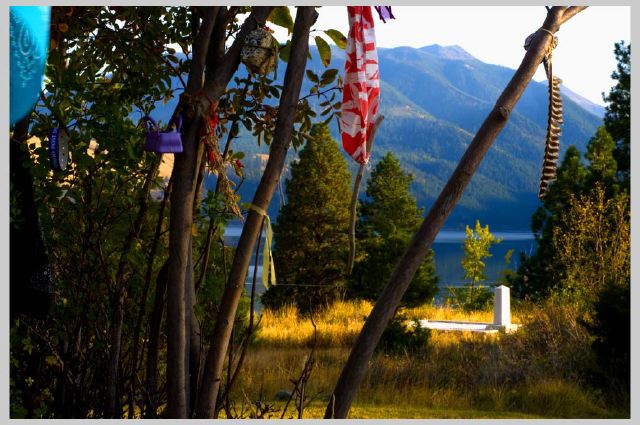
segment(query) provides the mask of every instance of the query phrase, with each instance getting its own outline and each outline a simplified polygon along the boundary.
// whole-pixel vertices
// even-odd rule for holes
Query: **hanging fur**
[[[256,74],[265,75],[277,69],[278,51],[278,44],[268,28],[264,27],[259,27],[248,34],[245,40],[245,43],[241,51],[241,60],[249,70]]]
[[[556,171],[560,145],[561,126],[563,123],[563,109],[562,98],[560,92],[561,79],[553,75],[552,64],[552,50],[557,46],[557,39],[555,36],[550,44],[549,49],[543,61],[548,80],[548,91],[549,99],[547,128],[545,142],[545,149],[539,189],[539,199],[545,198],[549,183],[556,179]]]

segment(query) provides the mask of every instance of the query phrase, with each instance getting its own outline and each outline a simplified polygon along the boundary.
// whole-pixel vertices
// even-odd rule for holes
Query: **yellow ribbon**
[[[272,239],[272,229],[270,219],[265,210],[255,205],[251,204],[248,208],[263,216],[263,220],[266,222],[265,231],[265,243],[263,253],[262,279],[262,283],[265,288],[268,289],[270,285],[276,285],[276,281],[275,268],[271,249]]]

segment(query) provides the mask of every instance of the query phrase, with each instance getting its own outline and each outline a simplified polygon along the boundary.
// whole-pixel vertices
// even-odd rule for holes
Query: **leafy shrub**
[[[597,367],[591,377],[594,384],[599,387],[611,390],[618,400],[623,403],[628,403],[630,388],[630,337],[631,333],[630,324],[630,290],[629,286],[608,285],[601,293],[595,307],[595,324],[588,326],[595,337],[592,347],[597,357]]]
[[[493,294],[490,287],[479,285],[480,286],[462,287],[449,287],[449,294],[446,299],[449,304],[453,306],[461,309],[466,312],[487,310],[491,308],[493,304]]]
[[[426,347],[430,336],[430,330],[420,326],[418,319],[414,318],[409,324],[407,317],[402,314],[396,314],[387,326],[378,345],[377,349],[387,354],[400,354],[415,353]]]

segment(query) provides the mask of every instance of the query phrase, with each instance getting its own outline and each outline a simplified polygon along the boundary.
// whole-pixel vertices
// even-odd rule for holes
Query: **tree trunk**
[[[443,189],[410,244],[376,303],[354,345],[337,383],[330,402],[325,413],[325,418],[346,418],[357,390],[366,372],[368,364],[383,332],[399,303],[416,271],[424,259],[437,233],[456,204],[490,146],[507,122],[510,113],[524,91],[540,64],[551,39],[546,32],[539,30],[521,64],[462,157],[456,169]],[[552,7],[542,27],[555,33],[561,25],[585,7]]]
[[[211,347],[207,356],[202,386],[198,402],[196,415],[200,418],[213,418],[216,410],[216,399],[218,395],[222,370],[234,320],[239,300],[243,290],[250,258],[263,217],[254,210],[249,210],[237,247],[229,278],[224,291],[211,342]],[[266,211],[281,173],[290,143],[298,100],[307,58],[309,31],[316,14],[314,7],[299,7],[293,30],[290,59],[285,75],[283,93],[280,101],[274,139],[271,146],[269,159],[253,200],[254,205]]]
[[[193,222],[193,204],[198,165],[198,153],[200,117],[196,116],[186,117],[186,130],[183,134],[183,152],[175,155],[172,177],[174,184],[171,196],[170,215],[169,260],[167,292],[167,331],[168,335],[167,348],[167,391],[168,401],[167,410],[169,418],[187,418],[189,404],[187,398],[188,383],[187,372],[188,363],[187,338],[187,303],[185,279],[189,263],[188,259],[191,239],[191,229]],[[208,46],[218,10],[217,7],[207,9],[193,46],[193,61],[187,85],[187,92],[191,97],[201,90]]]
[[[201,327],[195,312],[196,297],[195,288],[195,282],[193,270],[192,250],[190,250],[189,257],[189,268],[187,272],[187,288],[186,286],[188,300],[189,334],[188,366],[189,368],[189,386],[190,402],[189,409],[190,413],[194,411],[195,407],[195,401],[199,382],[199,378],[201,371]]]
[[[171,199],[168,288],[168,338],[167,363],[168,417],[173,418],[186,418],[188,406],[186,396],[188,383],[186,373],[185,355],[187,346],[185,280],[188,264],[188,253],[193,215],[193,206],[198,158],[197,154],[198,134],[201,121],[201,116],[197,115],[186,124],[186,130],[183,134],[183,153],[176,154],[172,175],[174,186]],[[204,89],[208,98],[215,102],[221,96],[239,64],[241,47],[248,33],[257,27],[258,23],[264,24],[273,7],[256,7],[253,13],[246,20],[216,71],[205,83]],[[202,24],[194,46],[194,60],[188,83],[188,92],[191,96],[200,91],[210,38],[216,17],[214,13],[209,13]]]
[[[363,179],[366,164],[362,163],[359,167],[354,183],[350,207],[349,243],[350,247],[347,268],[347,276],[352,274],[356,252],[356,232],[357,210],[359,193],[362,177]],[[379,115],[376,120],[367,140],[366,151],[370,155],[375,138],[375,135],[384,117],[383,115]]]
[[[153,308],[150,319],[149,340],[147,351],[146,380],[146,390],[147,396],[145,418],[153,419],[157,418],[158,398],[158,391],[157,387],[158,375],[158,364],[160,340],[162,318],[164,307],[167,284],[168,264],[168,260],[161,268],[156,279],[156,287]]]

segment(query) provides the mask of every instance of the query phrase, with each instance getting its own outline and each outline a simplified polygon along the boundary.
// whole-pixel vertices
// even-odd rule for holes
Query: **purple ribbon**
[[[387,19],[395,19],[391,9],[391,6],[374,6],[374,7],[378,14],[380,19],[384,22],[385,24]]]

